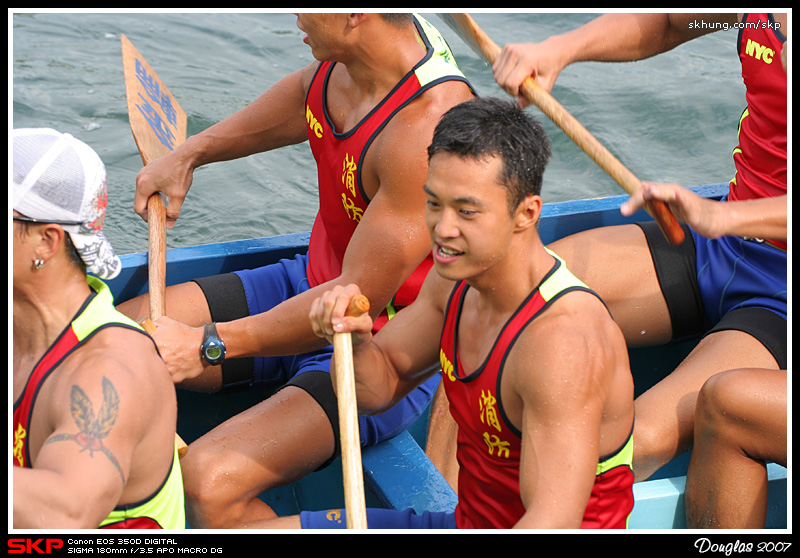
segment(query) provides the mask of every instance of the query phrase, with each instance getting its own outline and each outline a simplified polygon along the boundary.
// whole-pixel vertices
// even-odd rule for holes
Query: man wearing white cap
[[[101,280],[115,277],[121,263],[101,231],[107,202],[106,172],[102,161],[90,147],[71,136],[48,128],[13,130],[13,400],[13,528],[184,528],[185,522],[181,473],[175,445],[176,401],[169,374],[152,341],[138,325],[115,311],[110,290]]]

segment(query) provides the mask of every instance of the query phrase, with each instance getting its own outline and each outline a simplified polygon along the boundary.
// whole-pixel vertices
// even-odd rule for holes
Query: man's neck
[[[73,319],[91,292],[84,276],[76,272],[63,279],[64,275],[53,272],[52,277],[37,277],[23,287],[14,286],[13,309],[13,337],[15,368],[15,374],[17,360],[38,359],[47,350]]]
[[[364,97],[375,97],[382,98],[422,59],[426,51],[419,39],[415,25],[399,28],[389,25],[377,25],[365,30],[364,44],[370,47],[361,49],[345,65],[347,72]]]
[[[515,311],[518,307],[543,280],[553,267],[556,260],[546,249],[539,239],[537,233],[535,241],[529,234],[530,241],[520,242],[521,238],[514,243],[501,264],[479,278],[466,280],[479,294],[479,304],[484,312],[495,312],[502,314]]]

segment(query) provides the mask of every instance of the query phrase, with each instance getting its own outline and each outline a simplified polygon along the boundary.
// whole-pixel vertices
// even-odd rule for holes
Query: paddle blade
[[[185,141],[186,137],[186,115],[169,90],[126,36],[122,35],[122,44],[123,64],[130,125],[139,151],[145,164],[167,153]]]

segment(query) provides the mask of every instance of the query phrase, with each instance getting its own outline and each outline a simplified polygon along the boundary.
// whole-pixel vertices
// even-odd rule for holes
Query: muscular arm
[[[225,340],[231,356],[245,356],[301,353],[321,346],[321,340],[313,334],[307,319],[308,310],[313,300],[336,285],[358,284],[369,299],[374,318],[385,307],[405,280],[430,251],[430,242],[424,220],[425,197],[423,187],[427,177],[427,147],[440,114],[460,97],[467,98],[472,95],[463,87],[459,93],[430,101],[422,97],[395,116],[370,149],[364,171],[365,181],[377,185],[369,205],[356,229],[345,254],[341,276],[293,298],[264,314],[218,325],[220,334]]]
[[[628,202],[621,207],[623,214],[630,215],[643,208],[644,201],[656,199],[666,202],[677,218],[688,224],[700,234],[709,238],[718,238],[722,236],[743,236],[786,241],[788,237],[788,200],[787,195],[749,200],[720,202],[702,198],[691,191],[675,184],[644,183],[642,188],[633,194]]]
[[[737,21],[737,14],[700,14],[674,13],[670,14],[636,13],[631,14],[615,13],[601,16],[578,29],[563,36],[562,41],[572,43],[570,48],[565,47],[569,55],[565,60],[567,64],[584,61],[620,62],[640,60],[668,51],[685,42],[716,30],[707,26],[693,24],[702,22],[709,23],[733,23]]]
[[[61,364],[57,374],[46,382],[39,395],[29,436],[39,437],[40,442],[30,438],[33,468],[13,468],[14,528],[96,528],[117,504],[138,502],[151,495],[163,482],[172,463],[176,413],[174,393],[165,367],[155,355],[152,343],[140,334],[126,331],[115,346],[93,339]],[[148,351],[153,355],[142,358],[140,353]]]
[[[543,89],[550,91],[562,70],[570,64],[587,61],[618,62],[641,60],[669,50],[687,41],[715,30],[705,27],[692,25],[696,21],[730,23],[737,21],[737,14],[693,14],[614,13],[601,16],[570,32],[546,38],[541,43],[516,43],[505,45],[493,66],[496,82],[512,95],[518,95],[519,86],[526,77],[533,76]]]
[[[369,298],[374,318],[386,306],[402,283],[419,264],[430,249],[422,217],[423,202],[410,184],[421,183],[417,180],[405,184],[382,182],[381,188],[365,212],[347,248],[340,277],[293,297],[265,313],[218,325],[218,331],[227,344],[229,357],[297,354],[325,346],[321,340],[313,335],[306,319],[309,307],[314,299],[335,286],[353,283],[363,285],[363,292]]]
[[[523,435],[520,468],[520,491],[526,513],[517,524],[517,528],[579,528],[595,479],[598,457],[620,442],[629,431],[632,423],[632,387],[627,405],[610,404],[609,399],[626,396],[626,386],[611,379],[625,365],[618,360],[619,351],[624,350],[624,344],[618,335],[609,339],[602,321],[581,322],[576,316],[586,312],[576,308],[577,313],[540,317],[517,343],[504,375],[509,373],[515,402]],[[608,423],[614,414],[618,415],[612,436]]]

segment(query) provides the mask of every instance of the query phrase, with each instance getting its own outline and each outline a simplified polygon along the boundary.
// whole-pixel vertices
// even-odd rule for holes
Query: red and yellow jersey
[[[554,268],[521,305],[501,331],[484,363],[476,370],[468,373],[462,367],[458,357],[458,325],[468,285],[462,281],[454,288],[447,306],[440,347],[442,378],[452,414],[458,425],[457,459],[460,465],[458,483],[459,494],[456,515],[457,528],[509,529],[526,513],[520,495],[519,479],[521,447],[521,432],[509,422],[505,415],[500,393],[504,361],[522,330],[561,296],[576,290],[592,292],[569,271],[558,257]],[[625,528],[633,505],[633,475],[631,467],[633,446],[632,434],[616,452],[599,460],[594,487],[583,518],[582,528]]]

